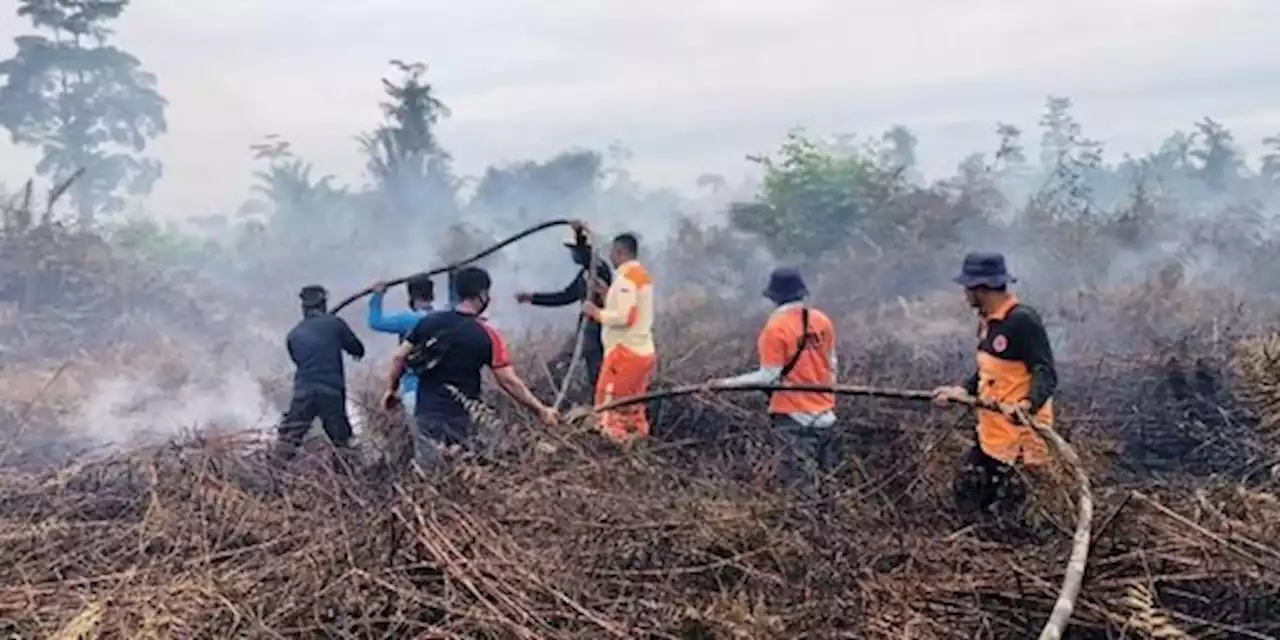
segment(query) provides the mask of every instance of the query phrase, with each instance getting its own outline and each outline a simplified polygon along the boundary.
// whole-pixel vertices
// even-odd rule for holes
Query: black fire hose
[[[520,240],[539,232],[558,226],[571,226],[581,223],[577,220],[563,219],[557,219],[544,222],[524,230],[501,241],[469,257],[444,266],[426,272],[425,276],[435,276],[447,273],[483,259]],[[331,313],[336,314],[354,302],[374,292],[374,287],[369,287],[346,298],[332,308]],[[386,283],[388,287],[403,284],[413,277],[420,274],[415,273],[410,275],[391,280]]]
[[[560,226],[577,226],[583,228],[591,253],[586,280],[588,300],[593,299],[592,290],[598,264],[598,259],[590,233],[582,221],[570,219],[554,219],[528,228],[480,251],[474,255],[459,261],[425,272],[428,277],[448,273],[489,256],[516,242],[541,231]],[[578,364],[582,357],[586,321],[580,321],[578,325],[575,346],[563,380],[556,396],[554,407],[559,410],[565,399]],[[373,293],[374,287],[369,287],[342,300],[330,311],[335,315],[358,299]],[[400,285],[418,274],[414,274],[386,282],[387,287]]]
[[[561,410],[567,397],[568,391],[576,372],[577,367],[582,359],[585,340],[585,331],[588,319],[583,313],[579,318],[573,351],[560,386],[552,406],[557,411]],[[599,260],[592,234],[583,226],[583,236],[589,255],[587,270],[584,275],[585,289],[585,301],[592,301],[596,300],[595,289]]]
[[[1018,409],[1014,412],[1018,422],[1031,427],[1050,449],[1070,470],[1078,486],[1077,520],[1067,566],[1054,607],[1039,636],[1039,640],[1060,640],[1068,624],[1080,591],[1088,559],[1094,503],[1090,482],[1074,449],[1053,430],[1037,425],[1025,411]],[[897,389],[847,385],[798,385],[755,384],[729,387],[709,387],[705,385],[687,385],[623,398],[594,408],[593,412],[597,413],[654,400],[702,393],[780,391],[800,391],[833,393],[839,395],[906,400],[920,402],[931,402],[934,396],[930,391]],[[1002,406],[997,402],[971,396],[955,397],[952,402],[980,410],[1003,411]]]

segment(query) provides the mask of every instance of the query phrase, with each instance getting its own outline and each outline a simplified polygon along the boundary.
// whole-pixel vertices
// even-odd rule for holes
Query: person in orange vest
[[[1019,517],[1027,496],[1014,467],[1020,464],[1030,469],[1041,468],[1050,461],[1047,445],[1028,427],[1018,424],[1016,417],[1019,409],[1033,418],[1039,426],[1051,429],[1054,417],[1052,397],[1057,387],[1057,376],[1051,344],[1041,317],[1034,309],[1020,302],[1008,287],[1016,282],[1007,269],[1004,256],[998,253],[971,253],[965,257],[961,273],[953,280],[964,287],[968,301],[980,318],[978,327],[977,370],[962,386],[943,386],[934,391],[934,403],[943,408],[956,398],[966,395],[997,401],[1010,409],[1004,412],[977,410],[977,440],[962,468],[955,486],[957,506],[966,513],[987,512],[1000,518]]]
[[[763,295],[776,305],[760,333],[756,344],[760,366],[757,370],[734,377],[707,382],[707,388],[728,387],[757,384],[835,385],[837,365],[835,325],[826,314],[805,304],[808,290],[798,269],[782,267],[773,271]],[[832,428],[836,421],[834,393],[816,392],[776,392],[771,394],[768,408],[774,432],[782,441],[785,452],[782,475],[788,486],[801,485],[804,491],[812,491],[820,485],[822,477],[832,469]]]
[[[646,393],[656,369],[657,360],[652,331],[654,316],[653,281],[649,273],[638,260],[639,242],[635,234],[625,233],[614,237],[609,258],[615,269],[613,280],[607,290],[603,308],[588,300],[583,307],[584,313],[602,326],[603,361],[595,392],[595,405],[599,406],[624,397]],[[601,432],[617,444],[628,444],[648,435],[650,430],[646,408],[642,403],[600,413]]]

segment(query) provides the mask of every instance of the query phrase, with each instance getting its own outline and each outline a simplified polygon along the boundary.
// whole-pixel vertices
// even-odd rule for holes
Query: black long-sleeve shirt
[[[1021,304],[1016,304],[1002,318],[989,320],[987,330],[979,345],[979,350],[999,358],[1024,363],[1031,377],[1030,390],[1026,399],[1030,401],[1032,414],[1040,410],[1056,391],[1058,381],[1052,348],[1042,320],[1036,310]],[[979,374],[975,372],[965,382],[965,390],[972,395],[978,395]]]
[[[536,306],[549,307],[558,307],[565,306],[583,301],[587,299],[590,286],[586,279],[587,267],[582,267],[572,281],[562,291],[554,292],[533,293],[531,298],[530,303]],[[612,272],[604,262],[600,260],[597,264],[597,278],[607,285],[612,283]],[[598,339],[600,332],[600,325],[585,315],[580,317],[579,322],[587,322],[586,331]],[[597,305],[603,307],[605,302],[603,293],[592,293],[591,300]]]
[[[288,352],[296,367],[294,379],[295,388],[313,388],[345,393],[345,374],[342,353],[346,352],[358,360],[365,355],[364,346],[345,321],[331,313],[309,312],[288,334],[286,341]]]

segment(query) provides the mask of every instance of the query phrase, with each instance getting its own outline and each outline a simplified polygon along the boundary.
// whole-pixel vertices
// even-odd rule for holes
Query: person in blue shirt
[[[423,317],[434,310],[434,282],[423,273],[409,278],[406,283],[409,310],[397,313],[385,314],[383,310],[383,300],[388,285],[383,282],[375,284],[369,302],[367,324],[372,331],[396,334],[402,342]],[[407,371],[401,380],[399,389],[402,400],[409,414],[413,414],[418,382],[417,376]]]

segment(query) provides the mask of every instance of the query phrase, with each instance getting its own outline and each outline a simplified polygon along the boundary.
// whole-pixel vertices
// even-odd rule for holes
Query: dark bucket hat
[[[304,306],[318,306],[327,302],[327,291],[323,286],[317,285],[309,285],[303,287],[300,291],[299,296]]]
[[[776,268],[771,274],[768,285],[762,293],[765,297],[775,302],[780,303],[795,301],[807,297],[808,291],[801,275],[797,269],[788,267]]]
[[[1004,256],[999,253],[989,253],[976,252],[966,255],[960,274],[953,278],[954,282],[967,288],[986,287],[996,288],[1003,287],[1011,283],[1017,282],[1016,278],[1012,277],[1007,269]]]

